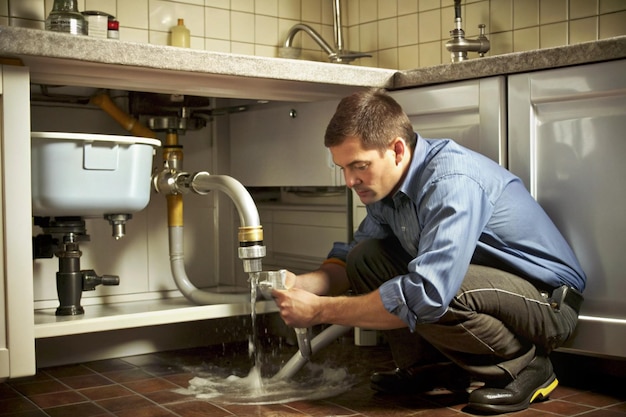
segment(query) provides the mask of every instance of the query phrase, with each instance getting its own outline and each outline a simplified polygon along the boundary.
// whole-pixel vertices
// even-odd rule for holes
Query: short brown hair
[[[397,137],[403,138],[411,148],[414,148],[416,136],[409,118],[398,103],[382,89],[369,89],[354,93],[342,99],[328,125],[325,134],[324,142],[326,147],[339,146],[347,137],[356,137],[360,139],[365,149],[377,149],[382,151],[387,148],[391,141]]]

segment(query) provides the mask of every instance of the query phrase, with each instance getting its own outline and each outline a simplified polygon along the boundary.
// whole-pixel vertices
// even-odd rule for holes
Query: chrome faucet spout
[[[344,49],[344,45],[341,20],[341,7],[340,0],[333,0],[334,28],[334,47],[325,41],[313,28],[306,24],[300,23],[296,24],[288,31],[284,45],[279,52],[281,57],[286,57],[293,58],[299,55],[299,48],[294,48],[293,43],[295,35],[300,32],[308,34],[321,48],[328,56],[329,61],[333,63],[348,63],[358,58],[369,57],[372,55],[359,52],[350,51]]]
[[[293,47],[293,42],[295,35],[301,31],[307,33],[326,53],[330,55],[335,52],[331,46],[312,28],[305,24],[300,23],[295,25],[290,29],[288,33],[284,44],[285,48],[289,48]]]

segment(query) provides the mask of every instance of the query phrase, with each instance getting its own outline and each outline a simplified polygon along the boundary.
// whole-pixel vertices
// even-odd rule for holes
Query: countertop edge
[[[394,75],[393,89],[402,89],[441,83],[503,75],[557,68],[626,58],[626,35],[602,40],[564,46],[471,59],[458,63],[450,63],[412,70],[399,71]]]

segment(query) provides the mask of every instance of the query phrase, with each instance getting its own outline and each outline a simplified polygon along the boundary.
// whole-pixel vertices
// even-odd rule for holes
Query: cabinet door
[[[506,121],[505,80],[503,76],[483,79],[458,82],[395,92],[391,94],[403,108],[409,117],[415,130],[422,136],[428,138],[450,138],[464,146],[487,156],[506,167]]]
[[[1,81],[0,94],[0,167],[1,173],[0,186],[2,222],[0,226],[0,244],[3,253],[0,259],[0,379],[35,374],[34,325],[32,256],[32,237],[30,166],[30,118],[29,103],[30,91],[28,69],[23,67],[0,66]]]
[[[267,108],[254,109],[244,112],[230,115],[230,139],[231,175],[247,186],[333,186],[344,184],[340,170],[334,166],[329,150],[324,145],[324,134],[327,125],[335,111],[338,100],[311,103],[269,104]]]
[[[509,133],[510,169],[521,177],[533,195],[544,208],[572,246],[588,278],[577,334],[569,344],[569,348],[593,353],[626,357],[626,281],[623,276],[626,269],[626,222],[623,217],[626,204],[626,165],[624,161],[626,150],[626,60],[511,76],[509,80]]]

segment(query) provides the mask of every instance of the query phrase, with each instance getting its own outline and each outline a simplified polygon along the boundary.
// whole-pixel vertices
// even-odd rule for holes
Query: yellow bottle
[[[180,18],[179,17],[177,25],[171,28],[171,46],[176,46],[180,47],[189,48],[190,46],[190,32],[188,28],[184,24],[184,19]]]

